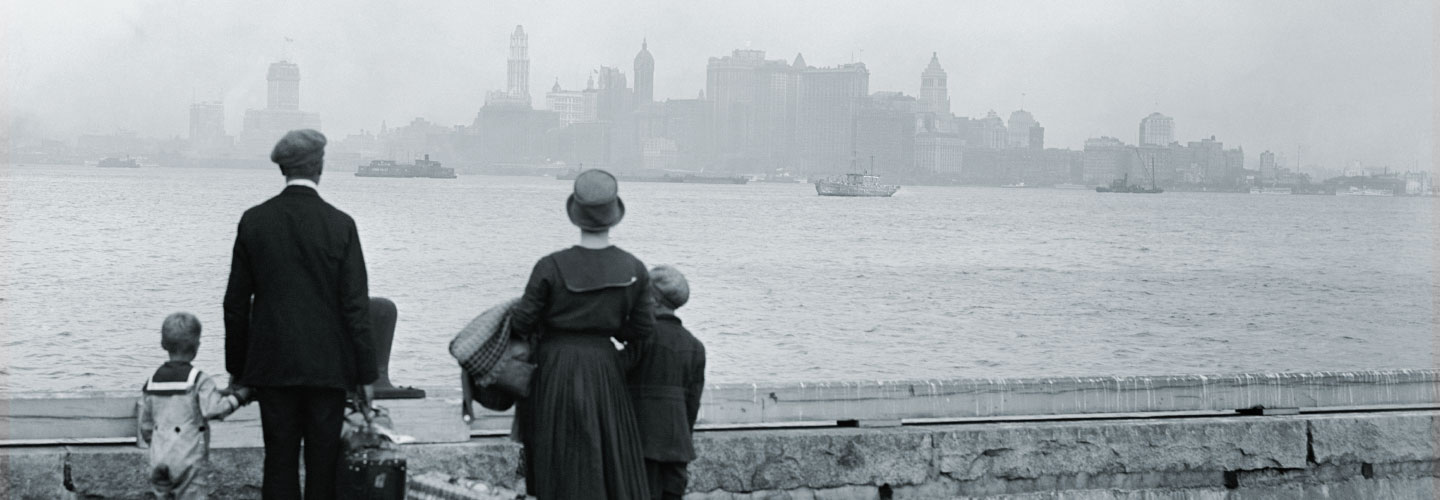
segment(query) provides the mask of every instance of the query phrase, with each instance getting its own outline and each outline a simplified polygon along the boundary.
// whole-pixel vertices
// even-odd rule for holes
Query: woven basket
[[[519,298],[514,298],[485,311],[475,318],[456,335],[449,346],[450,353],[474,380],[479,380],[492,370],[505,353],[510,341],[509,314],[510,309],[519,302]]]

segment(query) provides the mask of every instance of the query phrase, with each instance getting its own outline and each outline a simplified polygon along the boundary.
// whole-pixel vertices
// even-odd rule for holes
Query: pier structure
[[[786,498],[1364,498],[1435,498],[1440,492],[1440,370],[1172,376],[933,380],[767,384],[719,384],[707,386],[700,416],[688,498],[717,499]],[[134,447],[134,392],[85,392],[7,394],[0,398],[0,496],[12,498],[144,498],[143,451]],[[511,416],[476,408],[471,422],[462,417],[459,388],[426,387],[426,399],[378,401],[391,412],[397,431],[418,438],[405,448],[412,474],[439,473],[520,489],[520,446],[506,438]],[[252,405],[213,426],[213,481],[218,499],[258,492],[262,455],[258,410]]]

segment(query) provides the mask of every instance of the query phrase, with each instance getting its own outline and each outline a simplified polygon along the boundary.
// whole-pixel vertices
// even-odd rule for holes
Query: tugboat
[[[1156,187],[1155,183],[1154,162],[1152,157],[1150,162],[1151,178],[1151,186],[1147,189],[1140,185],[1128,185],[1128,173],[1126,173],[1122,179],[1117,179],[1112,181],[1110,186],[1099,186],[1095,188],[1096,192],[1103,193],[1111,192],[1118,193],[1131,193],[1154,194],[1163,193],[1164,189]]]
[[[430,160],[427,153],[422,160],[416,160],[414,165],[397,164],[396,162],[388,160],[374,160],[368,165],[359,166],[355,176],[360,177],[388,177],[411,178],[415,177],[434,178],[445,178],[452,179],[457,177],[453,168],[443,167],[440,162]]]
[[[815,182],[817,194],[821,196],[870,197],[890,197],[901,187],[897,185],[881,184],[879,176],[868,173],[847,173],[843,177],[834,179],[826,179]],[[873,173],[873,155],[871,159]],[[852,159],[852,170],[854,170],[854,163]]]

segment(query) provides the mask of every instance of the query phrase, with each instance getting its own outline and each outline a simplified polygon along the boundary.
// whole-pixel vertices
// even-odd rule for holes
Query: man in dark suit
[[[260,407],[265,453],[262,493],[264,499],[301,499],[298,468],[302,440],[306,466],[305,497],[313,500],[334,498],[340,450],[340,435],[347,390],[362,385],[366,393],[378,375],[369,324],[367,273],[354,219],[324,201],[317,192],[326,138],[315,130],[293,130],[278,142],[270,156],[288,180],[282,193],[246,211],[239,222],[224,305],[226,363],[233,385],[255,388]]]

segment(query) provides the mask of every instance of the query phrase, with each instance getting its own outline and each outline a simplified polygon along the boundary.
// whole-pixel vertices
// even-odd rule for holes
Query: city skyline
[[[1182,142],[1212,136],[1249,149],[1251,157],[1266,149],[1292,156],[1297,145],[1308,144],[1311,157],[1335,169],[1354,159],[1401,168],[1432,165],[1432,64],[1428,59],[1428,5],[1399,3],[1373,9],[1374,23],[1334,34],[1356,7],[1342,4],[1313,5],[1301,14],[1280,5],[1234,7],[1226,18],[1206,9],[1196,23],[1219,16],[1232,24],[1212,27],[1205,51],[1164,55],[1194,46],[1195,27],[1160,39],[1142,35],[1166,31],[1156,11],[1123,5],[1075,7],[1037,4],[1052,12],[1017,22],[1006,17],[1013,7],[971,12],[972,31],[963,34],[964,21],[937,27],[937,22],[913,18],[914,30],[894,25],[895,16],[861,8],[829,20],[861,28],[832,35],[795,20],[811,16],[795,5],[738,25],[734,15],[718,15],[704,31],[660,8],[638,12],[629,24],[610,13],[579,20],[550,4],[548,17],[510,5],[481,18],[468,6],[414,12],[381,3],[377,12],[350,11],[339,16],[334,26],[302,34],[296,25],[318,21],[320,8],[300,8],[295,16],[248,31],[223,23],[211,39],[245,42],[219,56],[183,44],[212,25],[176,23],[206,12],[248,18],[235,7],[88,4],[82,9],[103,19],[107,12],[126,19],[123,30],[82,17],[72,29],[97,28],[73,40],[50,44],[36,28],[13,30],[7,57],[13,79],[8,90],[12,137],[33,129],[60,136],[132,130],[147,136],[184,136],[191,102],[223,101],[227,132],[238,135],[244,109],[265,108],[263,68],[279,59],[293,60],[305,68],[304,107],[325,117],[325,129],[340,135],[423,117],[441,125],[470,123],[490,90],[507,88],[505,67],[510,34],[519,23],[529,37],[529,96],[542,96],[557,79],[563,88],[582,88],[586,75],[599,66],[615,66],[633,78],[632,62],[643,40],[654,58],[654,99],[693,98],[705,85],[705,60],[740,49],[765,50],[767,59],[792,59],[800,52],[816,68],[863,62],[870,72],[869,92],[896,91],[919,98],[921,73],[935,53],[948,75],[949,104],[956,115],[979,118],[992,109],[1004,117],[1023,106],[1045,127],[1045,145],[1079,149],[1087,138],[1113,136],[1131,143],[1138,120],[1155,111],[1176,119],[1174,138]],[[406,31],[382,28],[380,17],[396,27],[469,18],[470,29],[434,29],[406,40],[373,35]],[[67,95],[40,91],[76,85],[87,69],[98,71],[120,62],[127,77],[100,87],[79,86]],[[16,6],[9,22],[26,27],[75,10]],[[1081,57],[1057,47],[1068,41],[1097,53]],[[955,13],[949,5],[911,4],[912,8]],[[1268,25],[1272,34],[1258,37],[1239,28]],[[1355,69],[1347,73],[1317,66],[1319,61]],[[1158,24],[1115,31],[1117,23]],[[424,13],[454,10],[442,20]],[[101,41],[116,46],[108,51],[97,48]],[[1264,41],[1268,51],[1246,46]],[[1012,37],[991,36],[1008,28]],[[698,43],[695,35],[717,35]]]

